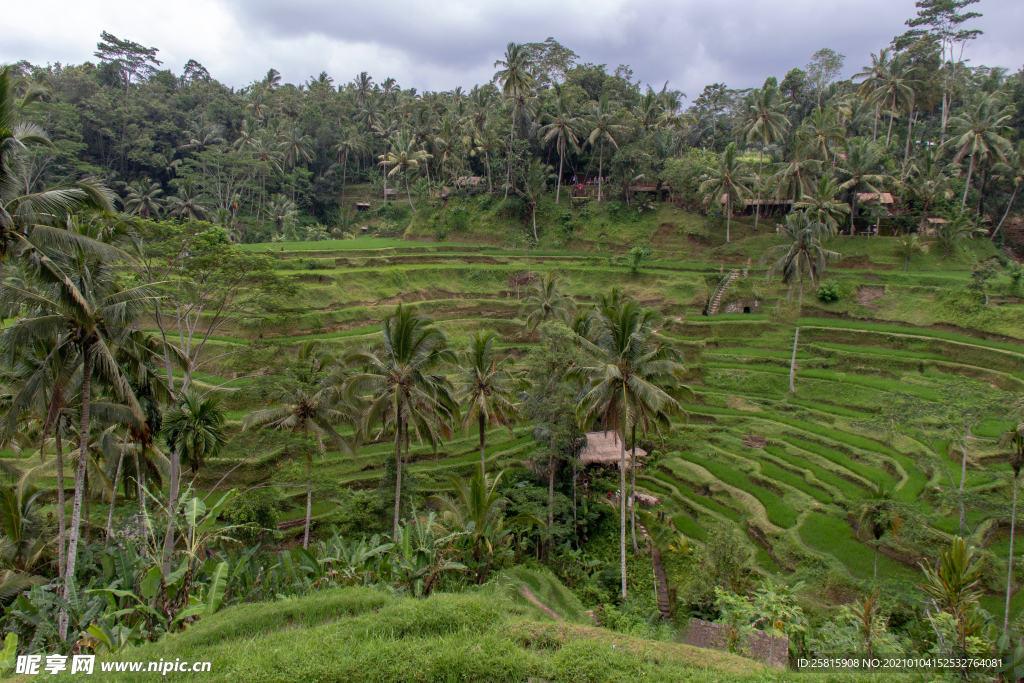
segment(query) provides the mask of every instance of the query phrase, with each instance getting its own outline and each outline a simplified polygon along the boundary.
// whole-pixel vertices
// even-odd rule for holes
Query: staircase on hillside
[[[717,286],[709,302],[707,310],[707,315],[714,315],[718,313],[719,308],[722,298],[730,285],[740,274],[739,269],[734,269],[724,276]]]

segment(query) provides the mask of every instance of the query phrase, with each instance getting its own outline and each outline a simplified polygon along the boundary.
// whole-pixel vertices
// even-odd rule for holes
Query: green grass
[[[822,342],[813,342],[812,346],[849,353],[919,360],[953,361],[947,356],[934,353],[908,351],[897,349]]]
[[[888,472],[854,460],[845,454],[818,444],[787,436],[783,436],[783,440],[792,445],[827,459],[849,471],[877,484],[881,484],[887,487],[893,487],[896,482]]]
[[[707,531],[702,527],[688,515],[684,514],[672,516],[671,520],[673,524],[678,530],[689,538],[693,538],[703,542],[707,539]]]
[[[737,523],[741,522],[743,518],[735,509],[720,503],[709,496],[702,496],[695,493],[689,485],[682,481],[676,478],[671,474],[660,471],[655,471],[652,476],[674,486],[682,496]]]
[[[769,520],[778,527],[789,528],[796,522],[797,514],[795,510],[786,503],[780,495],[764,487],[754,483],[748,475],[724,464],[704,458],[700,458],[691,454],[683,453],[680,457],[707,470],[720,480],[736,488],[751,494],[764,506]]]
[[[811,462],[805,458],[791,454],[780,448],[769,445],[764,448],[769,453],[796,467],[809,470],[818,479],[822,482],[830,485],[841,491],[847,499],[853,500],[864,497],[866,491],[863,487],[839,476],[833,472]]]
[[[845,522],[817,512],[809,513],[799,528],[799,536],[805,544],[818,551],[830,554],[842,563],[854,577],[864,580],[873,578],[874,550],[856,540],[852,528]],[[916,573],[901,564],[880,553],[878,559],[879,579],[913,577]]]
[[[376,238],[368,236],[363,236],[350,240],[332,240],[244,244],[240,245],[241,249],[246,251],[274,253],[304,251],[346,251],[363,250],[427,248],[466,246],[479,246],[470,244],[462,244],[450,242],[431,244],[407,241],[395,238]]]
[[[835,328],[928,337],[1006,351],[1024,355],[1024,346],[1002,342],[991,341],[971,336],[947,332],[942,330],[887,324],[873,323],[856,320],[817,318],[801,318],[796,321],[798,326]]]
[[[838,372],[820,369],[797,370],[796,376],[802,378],[807,378],[854,384],[886,392],[900,391],[918,395],[926,400],[935,401],[941,401],[941,395],[933,389],[890,379]]]
[[[768,461],[762,460],[760,462],[763,474],[767,477],[782,482],[807,494],[816,500],[824,504],[828,504],[833,502],[831,497],[828,493],[817,487],[810,484],[801,476],[780,467]]]

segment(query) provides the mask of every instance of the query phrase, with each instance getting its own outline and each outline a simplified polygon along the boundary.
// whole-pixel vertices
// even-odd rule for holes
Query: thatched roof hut
[[[580,461],[584,466],[593,464],[604,465],[619,465],[621,456],[621,445],[616,431],[607,432],[591,432],[587,434],[587,445],[580,454]],[[639,447],[635,451],[638,458],[647,456],[647,452]],[[631,450],[626,450],[626,463],[630,462]]]

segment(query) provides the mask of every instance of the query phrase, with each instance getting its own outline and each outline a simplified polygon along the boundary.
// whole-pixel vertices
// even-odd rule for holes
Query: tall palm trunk
[[[478,417],[479,433],[479,442],[481,461],[481,477],[484,473],[486,468],[485,434],[486,419],[482,411],[481,411]]]
[[[553,452],[549,452],[548,513],[548,520],[547,527],[549,535],[548,541],[549,551],[552,557],[554,553],[554,537],[552,532],[554,521],[554,493],[555,471],[555,460]]]
[[[974,166],[974,153],[972,153],[970,157],[969,170],[966,183],[962,201],[962,206],[966,206],[966,201],[972,178]]]
[[[626,561],[626,456],[625,440],[626,408],[624,400],[623,408],[620,449],[620,486],[619,493],[620,515],[620,554],[621,586],[621,596],[624,600],[627,596]]]
[[[896,107],[896,93],[894,93],[893,102],[892,108],[890,112],[890,118],[887,135],[886,142],[886,147],[888,147],[890,142],[893,123]]]
[[[489,193],[493,193],[491,165],[489,158],[489,151],[485,151],[485,161],[487,165],[488,183],[488,189]]]
[[[636,504],[635,498],[636,494],[635,480],[636,476],[636,428],[635,422],[632,426],[632,453],[630,462],[631,478],[630,508],[631,516],[631,533],[633,549],[635,554],[639,553],[639,549],[636,540],[636,514],[635,510]]]
[[[598,202],[602,201],[603,170],[603,139],[602,137],[599,155],[599,187]]]
[[[407,194],[409,203],[411,209],[415,210],[411,198],[411,193],[409,185],[408,173],[406,173],[405,182],[407,190]],[[429,191],[429,184],[428,189]]]
[[[1018,190],[1020,186],[1018,183],[1015,187],[1003,216],[992,234],[990,239],[994,242],[996,235],[1005,221],[1012,207]]]
[[[731,197],[727,195],[726,207],[727,219],[727,238],[726,240],[728,244],[730,241],[731,214]]]
[[[1008,630],[1010,613],[1010,605],[1012,586],[1013,556],[1015,525],[1016,508],[1017,504],[1017,482],[1019,469],[1014,471],[1013,488],[1013,501],[1011,517],[1011,522],[1010,539],[1008,561],[1008,572],[1003,631],[1007,634]]]
[[[113,516],[116,498],[117,484],[121,474],[124,456],[128,441],[128,434],[126,433],[124,437],[119,455],[112,486],[111,497],[108,513],[108,517],[106,525],[106,540],[109,544],[113,536]]]
[[[506,179],[504,199],[507,200],[509,189],[511,185],[511,169],[514,140],[515,125],[517,110],[516,106],[514,105],[512,113],[512,122],[510,132],[510,140],[508,154],[507,172]]]
[[[141,539],[145,533],[145,521],[146,517],[145,498],[145,486],[143,480],[143,476],[137,449],[133,451],[136,476],[136,490],[139,506],[138,534]]]
[[[879,101],[876,105],[874,117],[872,142],[877,141],[877,126],[879,118],[880,112],[880,108],[881,104]]]
[[[877,582],[878,559],[879,547],[879,542],[877,539],[874,550],[874,553],[873,581]]]
[[[162,571],[165,579],[169,576],[171,559],[175,543],[175,525],[177,513],[180,481],[180,455],[177,445],[171,449],[170,457],[169,488],[168,506],[167,510],[168,518],[165,533],[162,552]]]
[[[348,153],[347,150],[343,156],[343,182],[341,202],[342,209],[344,209],[345,203],[346,179],[347,163],[347,159]]]
[[[558,183],[556,189],[556,205],[558,205],[560,200],[560,189],[562,182],[562,178],[564,158],[564,144],[560,144],[559,147],[560,155],[559,170]]]
[[[83,353],[79,454],[75,477],[75,493],[72,514],[71,527],[69,531],[68,546],[64,578],[63,597],[66,600],[70,599],[70,592],[74,584],[74,580],[82,513],[82,505],[85,494],[85,479],[88,453],[89,417],[92,361],[90,348],[86,346]],[[61,639],[67,639],[67,613],[62,611],[59,623]]]
[[[397,421],[395,441],[396,459],[396,474],[395,497],[393,528],[393,539],[397,539],[399,523],[402,470],[402,421],[400,416]]]
[[[308,549],[309,536],[311,520],[312,482],[311,476],[312,464],[312,456],[310,455],[306,461],[307,494],[305,523],[303,545],[303,549]]]
[[[532,222],[533,232],[535,240],[535,243],[538,243],[539,241],[536,224],[536,201],[532,205]]]
[[[55,428],[55,443],[57,462],[57,490],[58,522],[58,575],[63,576],[65,567],[66,511],[64,484],[64,465],[62,451],[62,440],[60,432],[60,417],[58,417]]]
[[[760,151],[758,178],[758,185],[757,202],[755,208],[755,219],[754,232],[758,232],[759,212],[761,202],[762,188],[763,155],[763,144]]]
[[[908,116],[908,130],[906,144],[905,148],[904,167],[907,163],[909,158],[910,141],[911,141],[913,125],[914,121],[914,113],[913,106],[910,113]]]

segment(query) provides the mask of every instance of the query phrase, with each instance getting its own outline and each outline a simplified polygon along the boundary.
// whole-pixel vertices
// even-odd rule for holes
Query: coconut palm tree
[[[509,153],[505,192],[505,199],[512,184],[511,170],[512,160],[512,147],[514,143],[514,135],[518,117],[532,90],[536,79],[530,69],[530,64],[526,54],[518,44],[511,42],[507,45],[504,59],[495,61],[494,67],[502,67],[495,75],[494,80],[501,84],[502,92],[512,105],[511,115],[512,123],[510,134]]]
[[[265,209],[265,214],[270,218],[274,225],[274,232],[275,236],[283,235],[284,228],[296,213],[296,208],[295,203],[283,195],[278,194],[272,196]]]
[[[65,569],[65,595],[75,576],[91,419],[90,411],[93,378],[101,380],[119,401],[125,404],[139,420],[142,416],[128,379],[112,350],[120,343],[129,338],[134,325],[156,295],[155,285],[145,284],[130,288],[124,287],[121,263],[81,249],[66,253],[33,245],[30,256],[35,267],[32,276],[33,288],[8,287],[4,294],[15,304],[29,313],[3,331],[4,344],[28,344],[35,337],[51,334],[65,334],[81,359],[79,459],[75,479],[75,496],[68,539],[68,554]],[[118,255],[117,249],[109,248],[105,253]]]
[[[556,190],[556,206],[559,202],[563,173],[564,157],[568,148],[578,152],[579,148],[578,130],[582,122],[580,118],[572,115],[569,111],[567,102],[560,89],[556,85],[555,115],[549,115],[549,122],[538,131],[543,144],[555,144],[559,154],[559,167]]]
[[[191,178],[185,178],[178,188],[176,196],[169,197],[167,202],[170,209],[169,214],[177,217],[181,220],[205,220],[208,211],[200,204],[203,194],[195,185]]]
[[[542,323],[550,319],[555,318],[567,321],[575,306],[574,300],[567,293],[568,281],[549,270],[541,280],[531,285],[530,293],[524,302],[523,306],[519,313],[520,317],[525,317],[528,330],[532,332]]]
[[[915,255],[921,253],[926,253],[928,250],[928,245],[920,240],[919,235],[915,233],[907,232],[896,238],[896,244],[895,251],[896,255],[904,259],[903,270],[907,271],[910,258]]]
[[[227,442],[226,418],[220,399],[217,395],[203,395],[191,387],[181,399],[180,403],[170,410],[164,418],[162,430],[169,447],[178,453],[183,465],[190,467],[194,475],[205,465],[207,459],[218,456]]]
[[[881,99],[878,94],[886,80],[891,54],[891,48],[885,47],[880,50],[878,54],[870,53],[872,65],[863,67],[861,72],[853,76],[852,80],[864,79],[858,89],[857,94],[874,105],[873,141],[877,139],[877,126],[881,105]]]
[[[856,232],[854,220],[857,212],[857,196],[863,188],[873,192],[881,192],[880,187],[884,181],[884,176],[879,172],[882,159],[881,151],[877,145],[862,138],[855,138],[846,144],[845,158],[841,159],[837,171],[838,175],[845,180],[839,185],[840,189],[848,191],[850,195],[850,231],[851,237]]]
[[[1019,141],[1009,154],[1005,156],[1004,161],[994,167],[993,172],[1002,177],[1013,184],[1013,191],[1009,200],[1003,216],[991,235],[993,241],[1010,212],[1019,189],[1024,182],[1024,141]]]
[[[890,143],[893,121],[896,114],[900,109],[910,112],[914,106],[915,96],[915,88],[921,83],[914,77],[920,72],[920,68],[908,63],[909,57],[896,51],[888,61],[877,66],[877,73],[873,80],[875,86],[872,95],[879,106],[888,106],[890,118],[886,140],[886,148]]]
[[[655,314],[632,301],[623,301],[616,295],[605,300],[599,308],[597,328],[593,334],[593,340],[584,343],[594,359],[593,363],[573,370],[576,377],[589,380],[589,386],[579,405],[580,424],[586,429],[599,419],[603,429],[616,431],[620,440],[620,534],[621,590],[623,599],[627,596],[626,573],[626,432],[628,423],[639,424],[646,430],[648,424],[655,424],[659,430],[667,426],[667,415],[678,410],[678,404],[671,394],[671,387],[677,386],[683,369],[670,352],[655,341],[653,325]]]
[[[515,400],[517,394],[523,387],[524,381],[515,368],[515,358],[507,356],[499,360],[493,343],[502,339],[493,331],[479,331],[471,338],[469,346],[459,353],[458,372],[453,382],[455,400],[466,406],[462,426],[468,433],[474,420],[478,427],[482,472],[486,467],[485,433],[487,425],[506,426],[512,434],[512,424],[518,417],[518,409]]]
[[[822,161],[815,159],[809,144],[798,136],[794,136],[791,141],[792,148],[788,160],[784,160],[770,180],[775,186],[774,195],[776,199],[791,198],[797,203],[803,195],[813,193],[814,183],[813,178],[821,173],[822,167]]]
[[[1010,446],[1009,463],[1013,472],[1012,493],[1012,504],[1010,538],[1009,544],[1007,590],[1004,615],[1004,633],[1008,631],[1010,611],[1010,601],[1012,593],[1012,579],[1015,525],[1016,516],[1019,473],[1024,465],[1024,422],[1017,422],[1015,428],[1001,435],[999,441],[1000,445]]]
[[[159,182],[150,182],[148,178],[144,178],[129,184],[128,193],[124,202],[125,209],[132,215],[137,214],[147,220],[151,214],[158,217],[163,206],[162,202],[159,198],[163,191]]]
[[[800,288],[799,302],[802,307],[803,286],[805,275],[810,278],[813,287],[817,287],[819,278],[829,263],[841,261],[841,254],[824,248],[822,243],[830,237],[831,233],[825,224],[813,221],[803,212],[795,212],[788,215],[781,234],[788,243],[775,246],[767,250],[760,258],[761,265],[772,262],[767,273],[767,279],[769,283],[776,277],[781,276],[783,282],[791,286],[794,281],[799,282]]]
[[[845,214],[850,214],[850,205],[834,200],[840,189],[834,178],[828,175],[820,177],[812,195],[804,194],[800,202],[794,203],[794,209],[805,211],[812,220],[825,224],[833,234],[839,232],[839,218]]]
[[[971,239],[985,235],[986,230],[978,226],[962,205],[955,213],[948,215],[945,222],[936,226],[935,233],[939,243],[944,246],[943,260],[947,257],[949,252],[954,245],[966,239]]]
[[[341,200],[342,206],[344,206],[347,174],[347,161],[350,155],[358,158],[367,151],[367,142],[365,134],[353,127],[342,127],[339,141],[335,144],[334,149],[341,157],[343,166],[342,196]]]
[[[755,206],[755,218],[754,231],[757,233],[763,184],[763,156],[765,148],[783,140],[789,122],[783,112],[783,105],[780,101],[778,89],[772,86],[767,86],[753,92],[749,100],[743,128],[746,141],[750,143],[759,143],[759,162],[757,178],[757,202]]]
[[[730,143],[724,152],[720,155],[718,167],[707,172],[700,187],[700,192],[704,196],[710,212],[715,205],[720,203],[724,204],[727,220],[726,242],[730,242],[730,234],[731,216],[734,207],[737,203],[743,208],[746,204],[746,198],[749,194],[752,177],[747,171],[745,165],[737,158],[735,143]]]
[[[547,183],[552,175],[552,170],[550,166],[542,163],[539,159],[534,159],[524,176],[522,189],[516,187],[516,192],[527,202],[531,210],[533,231],[535,242],[539,242],[536,224],[536,209],[546,189]]]
[[[860,506],[858,521],[858,535],[862,537],[869,536],[874,539],[874,558],[873,581],[877,581],[878,557],[880,542],[885,533],[893,529],[893,521],[890,508],[894,491],[879,484],[873,488]]]
[[[1010,131],[1009,123],[1015,113],[1013,107],[1002,103],[999,94],[978,93],[971,102],[964,107],[959,114],[949,119],[950,137],[945,144],[957,150],[953,162],[960,163],[964,157],[969,155],[970,161],[962,203],[965,207],[967,195],[976,166],[991,160],[1001,160],[1009,153],[1011,148],[1007,136]]]
[[[388,427],[395,430],[396,481],[393,534],[397,539],[400,517],[402,469],[401,444],[404,435],[407,452],[410,427],[421,442],[424,437],[434,446],[443,438],[450,438],[458,411],[447,376],[441,372],[445,364],[454,359],[446,347],[445,335],[426,317],[417,316],[413,308],[399,304],[393,315],[386,316],[382,325],[383,341],[379,351],[364,350],[346,355],[346,363],[357,369],[347,382],[346,395],[351,398],[365,397],[367,405],[361,416],[360,431],[364,439],[375,426],[380,425],[380,436]]]
[[[406,129],[402,129],[392,138],[390,151],[380,157],[385,168],[391,167],[391,171],[386,173],[389,177],[400,173],[404,176],[410,208],[414,209],[409,188],[409,177],[419,171],[420,163],[430,159],[432,155],[423,150],[418,148],[415,138]]]
[[[303,548],[308,548],[312,505],[312,474],[313,456],[325,453],[327,443],[339,451],[355,457],[354,446],[344,439],[335,429],[336,424],[353,423],[353,408],[343,402],[340,392],[330,385],[318,382],[314,374],[309,381],[283,383],[276,386],[271,398],[277,405],[249,413],[243,421],[243,430],[254,428],[269,428],[299,434],[311,435],[316,438],[317,449],[300,449],[305,459],[307,496]],[[312,346],[307,344],[300,352],[299,362],[308,361],[312,356]]]
[[[833,108],[824,109],[817,107],[803,122],[797,134],[815,154],[820,153],[824,162],[829,163],[829,148],[845,142],[844,128],[839,124],[837,111]],[[835,162],[835,157],[833,153],[833,165]]]
[[[910,190],[922,202],[922,216],[919,226],[922,231],[927,224],[929,208],[943,199],[949,199],[954,195],[950,188],[951,182],[941,163],[941,153],[926,148],[922,153],[916,165],[918,173],[910,181]]]
[[[598,102],[592,103],[590,112],[585,121],[586,128],[590,130],[586,140],[592,149],[596,143],[599,147],[599,154],[598,201],[602,200],[603,176],[603,149],[606,141],[615,149],[619,148],[616,137],[625,133],[628,127],[615,123],[616,113],[614,106],[607,94],[603,94]]]

